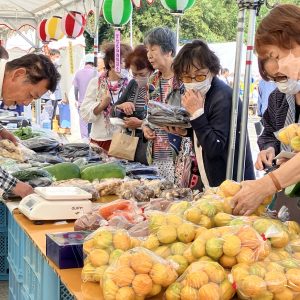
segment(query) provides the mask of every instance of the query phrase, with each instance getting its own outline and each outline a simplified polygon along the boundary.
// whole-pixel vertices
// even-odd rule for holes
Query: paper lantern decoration
[[[47,20],[45,28],[46,32],[46,33],[50,38],[52,40],[56,41],[60,39],[64,36],[64,33],[62,32],[61,25],[62,18],[58,16],[53,16]]]
[[[43,42],[41,43],[45,44],[49,43],[50,39],[50,38],[46,33],[46,28],[45,30],[47,19],[43,19],[38,25],[37,28],[37,32],[38,38]]]
[[[84,28],[86,24],[86,18],[80,13],[75,11],[71,11],[61,19],[61,28],[63,33],[69,38],[76,38],[82,34],[84,30]]]
[[[115,27],[120,27],[126,24],[130,19],[132,15],[132,12],[133,8],[131,0],[104,0],[103,5],[103,15],[105,19],[107,22]]]
[[[190,8],[194,5],[196,0],[161,0],[162,5],[172,13],[182,13],[186,10]]]

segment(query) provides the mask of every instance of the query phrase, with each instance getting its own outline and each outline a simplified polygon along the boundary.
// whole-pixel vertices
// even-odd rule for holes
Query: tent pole
[[[245,18],[246,8],[244,7],[240,7],[238,18],[238,20],[236,46],[235,68],[234,73],[233,95],[232,99],[231,116],[230,137],[229,144],[227,164],[226,177],[228,179],[232,179],[233,177],[234,157],[235,153],[236,133],[237,123],[238,109],[240,89],[241,60],[242,54],[243,39],[244,35]]]
[[[177,15],[176,17],[177,21],[176,19],[177,23],[176,34],[177,43],[176,44],[176,50],[178,53],[179,49],[179,43],[180,35],[179,37],[180,33],[180,15]]]
[[[133,47],[133,18],[131,15],[130,24],[130,45],[132,49]]]
[[[35,108],[35,122],[36,124],[41,125],[41,98],[38,98],[35,102],[34,104]],[[35,49],[37,49],[39,48],[39,44],[40,42],[38,37],[37,30],[35,30]]]
[[[99,36],[98,32],[99,28],[99,20],[100,12],[102,8],[103,2],[103,0],[96,0],[95,3],[95,23],[94,42],[94,58],[95,72],[95,76],[97,76],[97,61],[98,57],[99,39],[98,35]]]
[[[238,181],[242,181],[244,179],[245,159],[245,155],[247,143],[247,130],[249,98],[250,93],[251,79],[251,74],[252,62],[254,43],[255,30],[256,14],[256,8],[252,8],[249,12],[248,38],[247,45],[246,64],[245,68],[244,89],[243,100],[240,135],[239,146],[240,144],[238,160],[237,179]]]

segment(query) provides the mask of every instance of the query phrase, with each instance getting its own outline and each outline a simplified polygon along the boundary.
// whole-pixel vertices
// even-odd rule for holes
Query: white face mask
[[[290,79],[289,78],[287,82],[276,82],[277,88],[278,88],[280,92],[287,94],[293,95],[297,94],[300,90],[300,82],[296,80]]]
[[[300,57],[297,57],[290,51],[289,55],[278,60],[278,65],[279,67],[278,72],[279,72],[285,75],[290,78],[295,80],[299,80],[300,68]]]
[[[129,71],[127,69],[123,68],[122,67],[120,73],[119,73],[121,78],[128,78],[129,76]]]
[[[211,85],[211,77],[209,74],[206,79],[204,81],[200,82],[184,83],[184,86],[186,90],[192,90],[199,91],[203,97],[204,96],[205,96],[209,89],[210,89]]]
[[[147,85],[149,77],[147,76],[143,77],[141,77],[135,78],[135,80],[137,83],[139,87],[145,87]]]

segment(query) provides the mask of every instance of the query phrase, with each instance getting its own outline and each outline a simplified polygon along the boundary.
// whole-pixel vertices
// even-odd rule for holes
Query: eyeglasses
[[[267,78],[272,81],[275,82],[280,83],[284,83],[288,81],[288,77],[284,75],[275,76],[273,77],[268,75]]]
[[[194,79],[198,82],[203,82],[207,77],[209,72],[208,70],[207,74],[203,74],[194,76],[195,77],[190,76],[186,76],[186,75],[180,77],[180,80],[184,83],[191,83],[193,80]]]

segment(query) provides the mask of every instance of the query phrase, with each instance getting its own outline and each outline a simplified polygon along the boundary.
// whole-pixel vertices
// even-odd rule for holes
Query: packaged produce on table
[[[217,190],[217,194],[223,197],[230,203],[231,199],[234,195],[238,193],[241,188],[241,187],[240,183],[238,183],[232,180],[225,180],[219,187]],[[272,194],[264,199],[262,203],[257,209],[254,213],[254,214],[259,216],[261,215],[265,215],[266,211],[266,207],[272,202],[273,196]]]
[[[217,262],[203,261],[199,261],[191,264],[183,274],[172,284],[167,289],[165,295],[165,300],[228,300],[232,299],[236,292],[227,278],[227,275],[223,268]]]
[[[189,208],[184,211],[183,217],[187,220],[193,223],[207,228],[211,228],[215,226],[214,219],[217,214],[224,211],[229,213],[233,212],[230,203],[226,198],[224,199],[217,195],[208,195],[202,197],[199,201],[193,202]]]
[[[284,248],[289,243],[290,239],[287,226],[283,225],[285,224],[280,221],[274,219],[260,218],[256,220],[255,220],[252,225],[254,229],[266,239],[268,239],[273,247],[276,248]]]
[[[43,168],[43,170],[45,170],[51,174],[54,181],[69,180],[69,179],[80,178],[80,169],[76,164],[68,162],[62,162],[64,163],[60,163],[53,165],[48,166]]]
[[[299,237],[300,233],[300,226],[298,222],[294,221],[288,221],[284,222],[284,224],[286,227],[290,236],[291,241],[292,240]]]
[[[35,163],[36,162],[52,164],[56,164],[60,163],[65,162],[65,160],[55,154],[51,155],[52,154],[36,154],[34,158]]]
[[[166,198],[167,200],[174,201],[192,201],[193,199],[193,194],[191,189],[189,188],[172,188],[174,189],[165,190],[161,193],[160,197],[162,198]]]
[[[118,178],[123,179],[126,175],[124,167],[117,163],[111,162],[107,163],[101,164],[91,166],[86,168],[81,171],[81,178],[89,181],[92,182],[95,180],[100,180],[110,178]]]
[[[236,264],[244,262],[248,263],[263,260],[270,254],[271,248],[269,241],[264,240],[251,226],[225,226],[216,228],[208,229],[204,228],[198,229],[198,235],[187,251],[186,255],[189,254],[189,261],[192,262],[204,257],[208,257],[212,260],[217,261],[225,268],[230,268]]]
[[[83,250],[86,257],[84,261],[84,266],[82,270],[82,281],[90,281],[99,282],[102,278],[105,270],[109,265],[113,263],[126,251],[132,248],[139,246],[140,242],[138,239],[129,236],[126,230],[122,229],[115,229],[108,227],[102,227],[97,230],[87,237],[84,242],[83,246]]]
[[[143,216],[141,215],[141,211],[137,206],[136,202],[132,200],[126,200],[120,199],[114,201],[110,203],[100,205],[99,209],[99,213],[104,219],[109,220],[117,216],[122,216],[126,218],[130,223],[136,223],[143,220]]]
[[[75,179],[62,180],[53,182],[52,185],[53,186],[66,187],[77,187],[82,189],[86,191],[87,192],[92,194],[92,200],[96,200],[99,199],[100,195],[99,195],[98,191],[93,184],[86,180],[81,179],[77,178],[73,178]]]
[[[81,231],[94,230],[98,229],[101,225],[107,225],[107,221],[102,217],[99,215],[98,210],[99,209],[94,209],[94,210],[90,212],[85,214],[77,219],[74,224],[74,231]]]
[[[101,158],[99,154],[95,149],[90,147],[89,144],[83,143],[69,143],[64,145],[63,145],[62,149],[59,153],[59,156],[63,158],[67,161],[73,162],[79,158],[84,158],[89,162],[97,162],[101,160]]]
[[[22,144],[26,147],[36,152],[41,152],[47,154],[51,153],[55,153],[59,151],[61,145],[60,144],[57,140],[53,138],[41,137],[35,137],[27,140],[22,141]]]
[[[116,195],[121,186],[123,182],[123,180],[121,179],[107,179],[103,180],[99,181],[101,182],[96,182],[93,184],[96,190],[99,192],[100,196],[115,195]]]
[[[147,121],[152,124],[158,127],[166,127],[166,126],[186,128],[190,128],[191,126],[188,112],[183,108],[179,106],[174,106],[162,103],[155,101],[149,101],[148,106],[148,112]]]
[[[242,263],[243,264],[238,264],[232,268],[230,277],[240,299],[262,299],[285,300],[299,299],[300,291],[300,263],[294,260],[290,259],[276,262],[258,262],[250,264]]]
[[[9,140],[3,139],[5,140],[0,140],[0,156],[7,158],[13,159],[17,161],[23,162],[25,159],[23,155],[20,147],[15,145],[14,143]]]
[[[172,204],[173,202],[164,198],[153,198],[155,199],[150,199],[150,201],[141,208],[145,211],[144,212],[155,210],[166,212]]]
[[[19,138],[21,140],[26,140],[30,138],[37,137],[41,136],[43,134],[40,132],[33,131],[31,127],[27,126],[25,127],[20,127],[17,129],[13,131],[13,134]]]
[[[295,152],[299,152],[300,150],[300,128],[299,124],[291,124],[288,126],[283,128],[277,132],[275,134],[276,138],[282,143],[286,145],[289,145]]]
[[[132,226],[128,229],[128,232],[131,237],[145,238],[149,236],[149,224],[148,220],[144,220],[144,221],[138,223]]]
[[[121,255],[116,261],[105,270],[101,284],[103,291],[104,300],[125,299],[144,299],[153,297],[159,294],[177,279],[176,266],[156,255],[152,252],[143,248],[138,247],[130,250]]]

